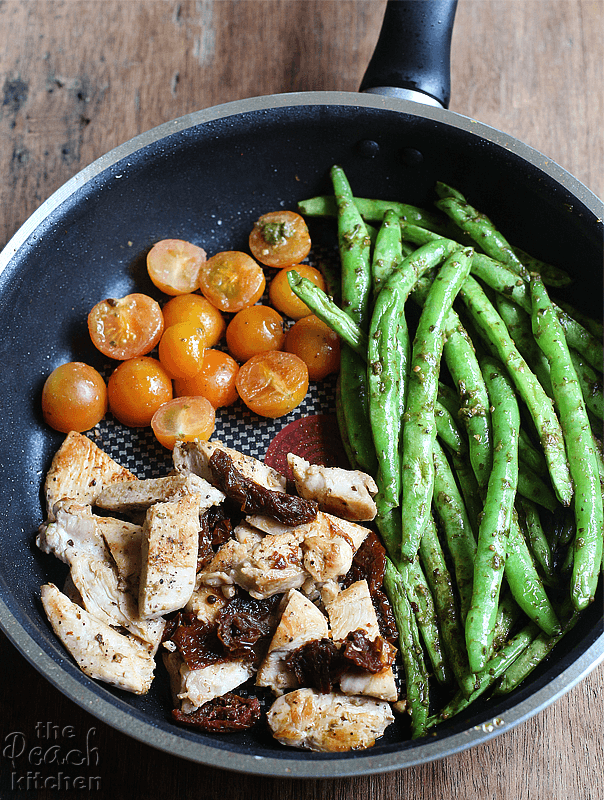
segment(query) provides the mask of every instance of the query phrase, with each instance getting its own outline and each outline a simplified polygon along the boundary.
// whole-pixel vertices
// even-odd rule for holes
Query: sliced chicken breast
[[[97,517],[97,527],[108,549],[120,577],[133,591],[138,592],[140,578],[143,531],[143,526],[109,517]]]
[[[337,693],[321,694],[309,688],[301,688],[277,698],[267,713],[267,719],[274,737],[282,744],[322,752],[342,752],[372,747],[394,720],[394,716],[388,703],[368,698],[350,697]]]
[[[91,678],[105,682],[136,694],[145,694],[150,688],[154,675],[155,661],[149,651],[136,639],[119,633],[111,627],[102,622],[74,603],[53,584],[46,584],[41,590],[43,607],[55,633],[75,660],[83,672]]]
[[[288,595],[287,602],[264,659],[258,671],[256,682],[258,686],[271,688],[278,695],[289,689],[298,687],[298,682],[295,676],[285,665],[285,659],[293,651],[307,642],[329,637],[327,619],[320,610],[299,591],[291,590]]]
[[[185,610],[194,614],[201,621],[208,623],[214,623],[220,610],[227,601],[223,595],[215,589],[206,585],[202,585],[194,591],[186,605]]]
[[[188,602],[195,587],[199,531],[199,514],[200,500],[198,495],[186,495],[176,502],[157,503],[148,509],[143,528],[143,542],[141,560],[141,574],[139,590],[139,612],[144,619],[152,619],[181,608]]]
[[[175,706],[180,705],[181,712],[190,713],[212,699],[223,695],[233,690],[242,684],[253,675],[254,669],[251,663],[242,659],[212,664],[202,668],[190,670],[178,652],[163,653],[163,660],[170,677],[170,683]]]
[[[88,553],[102,559],[107,557],[106,545],[98,526],[98,518],[93,514],[90,506],[73,500],[65,499],[54,504],[53,511],[53,521],[43,523],[40,527],[36,539],[36,544],[43,552],[53,555],[66,563],[68,562],[67,552]]]
[[[322,510],[351,521],[369,521],[375,518],[378,510],[372,497],[377,493],[378,488],[373,478],[369,474],[356,470],[348,470],[336,467],[326,467],[322,465],[315,465],[292,453],[288,453],[287,459],[294,478],[297,492],[303,498],[316,501]]]
[[[161,641],[165,625],[163,618],[149,620],[141,618],[138,608],[137,597],[124,582],[120,581],[119,577],[108,561],[100,559],[93,555],[82,553],[69,558],[70,575],[74,585],[78,592],[84,608],[97,619],[112,627],[122,627],[141,640],[147,645],[150,652],[155,653]]]
[[[176,469],[181,472],[191,472],[212,483],[212,473],[208,463],[215,449],[222,449],[230,456],[238,470],[246,477],[271,490],[285,492],[286,488],[286,478],[276,471],[257,459],[243,454],[216,441],[197,441],[185,443],[177,442],[173,452],[173,462]]]
[[[84,504],[93,504],[105,487],[116,481],[133,480],[137,477],[128,470],[121,466],[83,434],[73,431],[68,434],[54,457],[46,477],[44,487],[47,518],[53,520],[53,509],[56,502],[67,497]]]
[[[200,512],[205,511],[213,505],[220,505],[225,499],[223,494],[204,479],[192,473],[180,473],[152,479],[124,481],[113,483],[105,488],[95,500],[95,505],[105,510],[120,512],[128,512],[145,510],[154,503],[161,502],[174,501],[188,494],[197,494],[201,497]]]

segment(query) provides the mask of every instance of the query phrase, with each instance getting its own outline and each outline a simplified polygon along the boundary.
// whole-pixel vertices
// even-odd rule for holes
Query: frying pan
[[[437,729],[429,739],[410,742],[396,723],[372,749],[358,753],[312,754],[279,747],[262,727],[246,733],[211,737],[175,727],[169,718],[168,686],[160,668],[152,692],[141,699],[93,682],[80,672],[51,632],[38,600],[41,583],[63,580],[63,566],[38,552],[32,542],[42,517],[41,482],[62,437],[44,426],[39,411],[42,380],[56,365],[75,358],[106,368],[86,337],[85,315],[96,300],[137,290],[155,293],[145,276],[144,255],[155,240],[168,237],[191,239],[211,253],[223,249],[245,249],[251,223],[264,211],[295,207],[298,199],[329,191],[328,170],[336,162],[344,168],[357,195],[400,199],[429,207],[436,179],[460,188],[518,246],[571,272],[576,281],[564,297],[595,317],[601,313],[603,204],[582,184],[541,154],[501,132],[446,110],[449,94],[449,50],[455,1],[426,2],[389,2],[383,29],[359,93],[315,92],[253,98],[206,109],[152,129],[104,155],[65,184],[21,227],[0,255],[0,339],[4,364],[4,424],[0,429],[0,483],[3,501],[0,571],[0,624],[11,641],[52,684],[100,720],[150,745],[192,761],[238,771],[276,776],[321,777],[350,776],[398,769],[456,753],[520,724],[570,689],[603,660],[602,588],[580,623],[521,687],[508,697],[481,701]],[[164,469],[167,458],[151,444],[147,430],[128,432],[107,420],[102,446],[143,477]],[[270,424],[244,414],[238,419],[226,419],[231,443],[262,454],[271,438],[290,418]],[[312,397],[296,414],[328,411],[333,398],[328,389]]]

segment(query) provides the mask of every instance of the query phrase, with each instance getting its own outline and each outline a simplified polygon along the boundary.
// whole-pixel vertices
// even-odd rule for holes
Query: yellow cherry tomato
[[[54,429],[66,433],[72,430],[82,432],[93,428],[105,415],[107,408],[107,390],[105,382],[97,370],[82,362],[69,362],[56,367],[46,380],[42,392],[42,408],[44,420]]]
[[[199,396],[191,397],[177,397],[167,402],[158,408],[151,421],[151,427],[158,441],[166,448],[172,450],[178,441],[208,440],[214,431],[215,423],[215,410],[211,404],[206,398]]]
[[[285,335],[282,316],[274,309],[269,306],[261,305],[255,305],[237,312],[227,327],[226,334],[226,340],[229,351],[233,357],[242,362],[246,361],[254,355],[269,350],[281,350],[285,341]]]
[[[307,305],[294,293],[288,283],[287,274],[290,268],[284,268],[279,271],[272,280],[269,289],[269,298],[272,305],[282,313],[295,320],[308,316],[311,312]],[[298,264],[294,268],[301,276],[308,279],[321,289],[326,291],[326,285],[323,277],[319,270],[307,264]]]
[[[178,239],[166,239],[158,242],[153,246],[147,255],[147,270],[150,278],[156,287],[168,295],[182,295],[195,291],[198,285],[200,267],[206,259],[206,254],[203,249],[187,241]]]
[[[111,375],[107,385],[109,407],[116,418],[123,424],[129,427],[146,427],[150,425],[153,415],[158,408],[173,397],[172,383],[169,375],[157,359],[146,356],[127,360],[121,363]]]

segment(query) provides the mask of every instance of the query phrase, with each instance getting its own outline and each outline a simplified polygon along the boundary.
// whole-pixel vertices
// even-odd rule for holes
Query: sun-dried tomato
[[[346,587],[360,580],[366,580],[371,594],[377,589],[381,589],[384,579],[386,563],[386,554],[384,548],[375,532],[370,531],[357,551],[354,556],[351,568],[344,579],[344,586]]]
[[[223,544],[231,538],[232,530],[232,524],[230,519],[226,514],[222,506],[212,506],[204,515],[207,521],[207,524],[210,535],[212,546],[216,548]]]
[[[242,511],[248,514],[260,514],[267,515],[280,522],[290,525],[299,525],[315,520],[319,509],[315,502],[281,492],[268,489],[243,475],[235,466],[231,457],[224,450],[216,449],[209,460],[209,464],[215,484],[226,496],[238,503]]]
[[[217,621],[217,636],[231,655],[240,656],[248,654],[255,651],[257,644],[271,635],[277,623],[275,611],[279,601],[279,596],[259,600],[252,598],[248,595],[240,594],[222,607],[218,614]]]
[[[171,641],[175,644],[190,670],[197,669],[227,660],[222,643],[218,637],[215,624],[209,624],[201,621],[192,614],[187,612],[181,612],[176,616],[177,624],[170,637]]]
[[[396,656],[396,649],[380,636],[371,641],[364,630],[359,629],[348,634],[343,644],[342,655],[345,659],[361,669],[373,673],[378,673],[392,665]]]
[[[228,693],[206,703],[191,713],[186,714],[178,709],[172,710],[172,716],[177,722],[194,727],[206,732],[217,733],[226,733],[248,729],[257,723],[261,715],[261,706],[258,698],[244,698],[232,693]]]
[[[293,650],[285,659],[286,667],[292,671],[301,687],[307,687],[312,688],[322,693],[328,693],[339,680],[346,668],[336,644],[330,639],[324,638],[310,641]]]

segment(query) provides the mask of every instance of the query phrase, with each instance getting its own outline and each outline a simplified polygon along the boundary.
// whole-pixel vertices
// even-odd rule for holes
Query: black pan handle
[[[361,84],[360,91],[395,96],[401,96],[447,107],[450,99],[450,54],[453,23],[458,0],[388,0],[382,27],[376,47]]]

